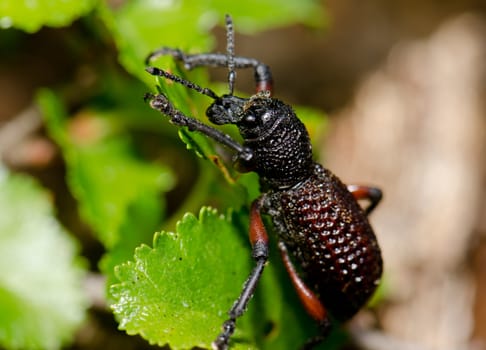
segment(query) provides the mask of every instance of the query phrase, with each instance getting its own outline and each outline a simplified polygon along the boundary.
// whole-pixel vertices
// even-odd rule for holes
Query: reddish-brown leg
[[[291,260],[286,247],[282,241],[278,245],[284,265],[291,279],[291,281],[295,289],[300,300],[308,314],[319,323],[320,329],[320,333],[316,336],[308,340],[301,349],[311,349],[323,341],[329,332],[331,325],[327,311],[313,291],[308,287],[298,274]]]
[[[298,274],[290,258],[286,247],[283,242],[279,242],[278,246],[280,250],[281,256],[285,267],[291,279],[291,281],[296,291],[301,302],[309,315],[317,321],[321,322],[327,318],[327,312],[322,304],[318,298],[311,289],[307,287]]]
[[[347,188],[352,193],[356,200],[367,200],[371,203],[364,209],[367,215],[371,213],[381,200],[382,198],[382,192],[380,189],[373,187],[358,185],[348,185]]]
[[[212,344],[213,349],[224,350],[228,348],[229,341],[235,329],[236,319],[242,315],[245,311],[248,303],[253,295],[256,287],[261,276],[266,262],[268,258],[268,236],[261,217],[260,208],[260,201],[257,200],[252,203],[250,214],[250,229],[249,236],[252,247],[252,256],[256,264],[250,275],[244,284],[242,292],[231,308],[228,313],[229,317],[223,324],[223,330]]]

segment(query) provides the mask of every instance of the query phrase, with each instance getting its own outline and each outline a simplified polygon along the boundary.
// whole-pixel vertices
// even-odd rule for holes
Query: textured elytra
[[[269,195],[272,205],[279,209],[271,212],[277,232],[288,248],[301,270],[306,283],[315,291],[322,302],[335,318],[344,321],[353,316],[367,301],[378,285],[382,271],[381,253],[374,234],[364,212],[343,183],[333,174],[316,163],[313,174],[305,181],[290,189],[283,191],[276,191]]]

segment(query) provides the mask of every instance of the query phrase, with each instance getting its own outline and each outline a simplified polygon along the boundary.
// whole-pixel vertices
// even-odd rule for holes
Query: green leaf
[[[194,10],[184,11],[176,4],[181,1],[171,2],[161,2],[145,0],[129,1],[115,9],[111,8],[106,4],[100,6],[99,11],[100,16],[112,33],[118,48],[120,63],[131,73],[148,83],[154,82],[144,70],[144,60],[149,53],[162,45],[169,45],[181,47],[196,46],[201,49],[208,49],[211,38],[205,33],[210,29],[207,24],[203,26],[206,30],[202,30],[199,19],[201,13],[197,14]]]
[[[107,247],[112,247],[120,238],[120,229],[126,221],[135,219],[130,215],[131,208],[139,206],[147,206],[145,214],[153,217],[140,220],[139,230],[153,230],[160,216],[161,206],[156,198],[159,191],[169,189],[173,180],[167,170],[157,166],[142,163],[128,156],[129,150],[126,144],[114,140],[110,142],[104,142],[91,147],[76,150],[68,155],[67,160],[70,164],[70,171],[68,179],[70,187],[81,205],[82,214],[98,233],[101,240]]]
[[[0,28],[5,28],[14,27],[29,32],[36,32],[43,26],[59,27],[68,25],[76,19],[86,14],[93,9],[97,2],[96,0],[42,0],[30,1],[2,0],[0,3]]]
[[[242,285],[252,269],[251,249],[246,237],[248,216],[236,212],[231,217],[218,215],[213,209],[202,208],[198,219],[189,213],[178,223],[176,233],[161,232],[155,235],[153,248],[143,245],[136,250],[134,260],[118,266],[115,273],[120,283],[111,285],[110,292],[113,303],[112,307],[122,329],[131,334],[139,334],[153,344],[163,345],[168,343],[172,349],[187,349],[196,346],[209,348],[211,343],[219,332],[229,309],[241,291]],[[238,320],[232,349],[295,349],[316,332],[316,328],[300,305],[273,246],[270,262],[265,270],[261,281],[245,315]]]
[[[82,288],[82,280],[85,272],[77,255],[77,245],[58,223],[53,215],[50,199],[40,187],[28,177],[17,175],[8,175],[4,169],[0,168],[0,241],[0,331],[0,346],[9,349],[60,349],[62,345],[72,340],[73,334],[84,318],[87,301]]]
[[[93,228],[96,234],[107,248],[115,247],[123,235],[133,235],[133,232],[126,232],[127,227],[138,229],[145,237],[155,231],[163,213],[163,204],[159,197],[160,193],[170,189],[174,180],[168,169],[159,165],[145,163],[135,158],[130,147],[130,139],[125,134],[103,135],[106,129],[117,129],[117,126],[110,126],[110,122],[101,111],[93,111],[85,113],[83,123],[88,125],[79,128],[91,130],[95,136],[89,135],[78,139],[73,131],[75,120],[68,124],[62,104],[52,92],[43,89],[37,97],[45,116],[49,133],[61,145],[68,169],[67,180],[73,194],[79,202],[82,216]]]
[[[245,242],[241,239],[230,221],[218,216],[213,210],[203,209],[198,220],[192,215],[187,214],[177,226],[177,233],[165,233],[155,234],[153,248],[143,245],[135,251],[135,261],[117,266],[116,275],[121,283],[112,286],[110,292],[115,302],[112,307],[120,323],[120,328],[131,334],[139,333],[151,343],[162,345],[169,342],[173,349],[191,348],[193,346],[208,346],[219,329],[226,312],[236,295],[250,268],[250,261],[246,255]],[[237,239],[225,240],[233,236]],[[216,244],[222,240],[225,244]]]

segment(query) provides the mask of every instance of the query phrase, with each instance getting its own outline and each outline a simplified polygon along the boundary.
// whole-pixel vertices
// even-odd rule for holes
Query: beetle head
[[[272,131],[274,127],[281,118],[280,117],[285,116],[286,106],[278,100],[269,97],[269,92],[261,92],[247,99],[238,97],[231,95],[225,95],[217,99],[207,110],[207,116],[212,123],[220,125],[225,124],[232,124],[237,125],[242,136],[246,139],[251,139],[263,136]]]

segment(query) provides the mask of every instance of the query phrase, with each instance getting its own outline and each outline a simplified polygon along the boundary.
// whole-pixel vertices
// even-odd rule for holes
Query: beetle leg
[[[186,126],[191,131],[197,131],[207,136],[233,150],[243,155],[249,152],[239,143],[226,134],[193,118],[187,116],[173,106],[164,94],[153,94],[147,93],[144,100],[149,101],[150,106],[154,109],[169,117],[172,123],[179,126]]]
[[[223,330],[212,344],[213,349],[222,350],[228,348],[229,340],[233,333],[235,328],[236,319],[244,313],[249,302],[259,281],[268,258],[268,236],[262,220],[260,211],[261,207],[261,200],[257,200],[252,203],[250,214],[250,228],[249,236],[252,247],[252,256],[256,264],[250,275],[244,284],[242,292],[231,308],[228,313],[229,317],[223,324]]]
[[[286,246],[281,240],[278,245],[284,265],[291,279],[292,284],[297,292],[298,296],[304,307],[311,317],[318,321],[322,321],[327,318],[327,312],[322,304],[316,295],[305,284],[298,274],[290,258]]]
[[[284,265],[300,300],[308,314],[319,323],[320,331],[318,335],[308,340],[301,349],[310,349],[322,342],[330,331],[331,325],[327,311],[317,296],[305,283],[298,274],[291,260],[286,247],[284,243],[281,240],[278,245]]]
[[[228,58],[227,54],[217,53],[189,54],[182,53],[182,50],[164,47],[153,52],[147,57],[146,62],[147,66],[152,60],[160,56],[167,55],[171,55],[174,59],[183,63],[185,68],[189,70],[198,67],[228,67]],[[234,56],[234,68],[240,69],[245,68],[253,68],[257,92],[264,91],[268,91],[272,92],[273,84],[272,74],[269,66],[255,59],[239,56]]]
[[[358,185],[348,185],[346,189],[352,193],[356,200],[360,200],[364,199],[370,201],[370,204],[365,208],[365,212],[368,216],[370,214],[382,199],[382,192],[380,189],[373,187]]]

